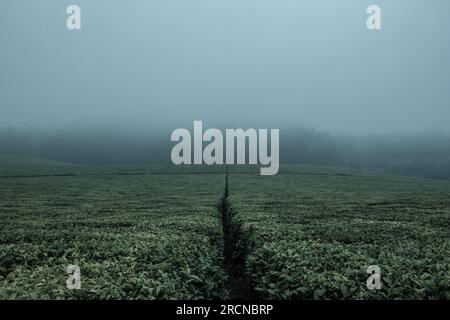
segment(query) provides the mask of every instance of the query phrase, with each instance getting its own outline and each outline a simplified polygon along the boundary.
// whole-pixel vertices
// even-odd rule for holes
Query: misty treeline
[[[450,133],[438,132],[429,132],[410,134],[357,136],[353,135],[332,135],[326,132],[304,127],[280,129],[280,163],[342,166],[357,169],[369,169],[398,174],[444,179],[450,179]],[[118,132],[114,130],[92,130],[78,131],[64,130],[53,132],[9,128],[0,130],[0,154],[10,154],[35,157],[80,164],[163,164],[170,163],[170,153],[174,143],[170,141],[170,131],[155,133]]]

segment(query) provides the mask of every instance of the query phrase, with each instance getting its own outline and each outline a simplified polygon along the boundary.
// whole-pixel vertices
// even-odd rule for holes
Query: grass
[[[0,156],[0,299],[225,299],[230,297],[230,278],[224,270],[221,224],[215,208],[224,188],[223,167],[106,166],[78,166],[42,160]],[[429,180],[325,167],[283,166],[277,176],[258,176],[258,168],[241,167],[232,168],[229,181],[231,201],[251,239],[249,246],[250,252],[244,266],[246,275],[258,297],[268,299],[409,299],[450,299],[450,182]],[[367,267],[373,264],[379,265],[382,271],[383,288],[378,291],[367,290]],[[66,289],[66,266],[76,264],[81,268],[82,290]]]

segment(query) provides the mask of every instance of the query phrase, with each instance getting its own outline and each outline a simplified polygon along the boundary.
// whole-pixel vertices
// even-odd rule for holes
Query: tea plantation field
[[[0,299],[228,299],[232,291],[233,275],[224,271],[223,236],[216,205],[224,190],[224,167],[108,166],[78,166],[43,160],[0,156]],[[256,296],[265,299],[450,299],[450,182],[410,178],[337,168],[294,166],[283,166],[277,176],[260,176],[258,168],[232,168],[229,179],[230,199],[249,236],[249,252],[244,266],[245,274]],[[81,290],[66,289],[66,267],[72,263],[81,268]],[[368,265],[378,265],[382,272],[382,290],[368,290],[366,285]]]
[[[40,175],[52,171],[71,176],[8,177],[0,179],[0,299],[46,299],[69,298],[98,299],[199,299],[226,298],[225,277],[222,267],[221,237],[219,223],[213,208],[223,189],[223,177],[216,175],[176,175],[172,174],[138,175],[95,175],[73,176],[90,170],[51,163],[47,169],[42,162],[29,164],[25,161],[19,166],[10,165],[7,169],[29,175],[36,171]],[[66,267],[70,264],[78,265],[81,270],[81,290],[67,290],[66,285]]]
[[[450,299],[450,182],[429,180],[337,169],[298,167],[284,167],[288,173],[270,177],[262,177],[254,175],[234,175],[230,177],[231,198],[236,208],[248,225],[253,227],[253,248],[246,265],[247,273],[255,289],[263,299]],[[366,281],[369,276],[366,272],[369,265],[377,265],[381,268],[382,290],[367,290]]]

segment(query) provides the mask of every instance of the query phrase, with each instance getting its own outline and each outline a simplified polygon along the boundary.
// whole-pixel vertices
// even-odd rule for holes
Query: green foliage
[[[446,182],[366,173],[361,171],[305,167],[302,171],[289,166],[277,176],[264,178],[254,175],[234,175],[231,185],[233,203],[248,226],[255,228],[252,237],[253,247],[246,261],[246,273],[261,298],[270,299],[450,299],[450,235],[449,231],[450,211],[450,183]],[[370,290],[366,288],[367,267],[374,264],[381,267],[383,286],[381,290]]]
[[[450,182],[367,173],[363,171],[315,167],[284,166],[276,177],[260,177],[257,169],[245,167],[234,168],[229,178],[229,195],[220,203],[229,220],[226,228],[213,212],[214,202],[223,194],[223,168],[208,167],[200,174],[187,173],[187,169],[156,167],[75,167],[52,163],[53,169],[36,160],[34,167],[19,163],[11,170],[3,168],[0,180],[0,299],[225,299],[231,297],[228,291],[230,279],[223,267],[225,260],[222,249],[225,241],[232,243],[230,260],[245,267],[244,273],[261,299],[450,299]],[[66,268],[70,263],[81,267],[82,290],[66,290]],[[382,270],[382,290],[374,291],[366,289],[367,266],[377,264]],[[13,177],[19,175],[33,175],[37,172],[39,176],[57,173],[61,176]],[[226,240],[222,230],[227,230],[230,238]]]
[[[170,175],[128,176],[108,176],[9,178],[2,180],[0,198],[0,299],[216,299],[229,297],[225,287],[226,275],[222,268],[222,261],[220,225],[212,211],[213,200],[221,193],[221,188],[216,186],[219,176]],[[70,264],[77,264],[81,269],[81,290],[70,290],[66,288],[66,267]]]

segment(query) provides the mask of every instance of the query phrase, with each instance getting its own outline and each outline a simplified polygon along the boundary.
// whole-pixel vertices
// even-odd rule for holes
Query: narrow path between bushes
[[[245,262],[250,249],[250,240],[248,232],[244,229],[243,224],[234,208],[233,208],[229,199],[229,175],[227,166],[225,177],[225,184],[224,193],[217,206],[218,212],[222,223],[223,241],[224,269],[228,276],[228,287],[230,299],[237,299],[244,300],[257,298],[256,294],[250,284],[245,272]]]

